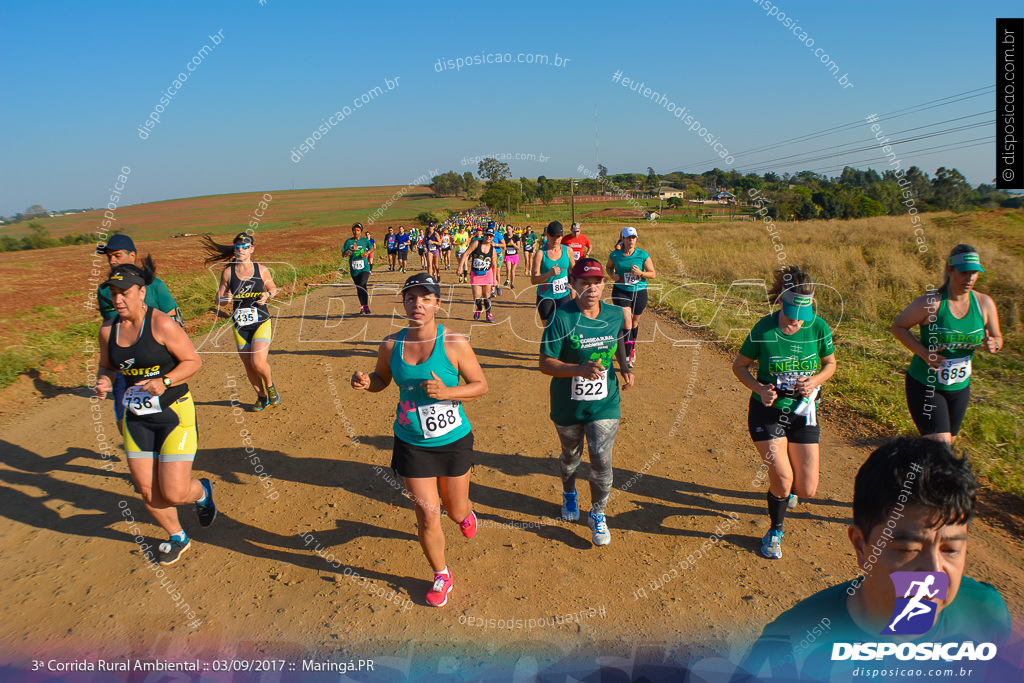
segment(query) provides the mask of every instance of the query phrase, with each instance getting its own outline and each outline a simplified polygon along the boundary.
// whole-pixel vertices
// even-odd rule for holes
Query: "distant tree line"
[[[540,175],[536,180],[523,177],[515,181],[507,164],[488,158],[480,162],[477,174],[484,188],[479,200],[496,213],[516,212],[521,205],[539,201],[547,205],[557,196],[569,195],[574,181],[576,194],[590,195],[630,193],[654,198],[664,186],[684,191],[684,198],[668,199],[669,208],[685,208],[690,199],[703,199],[721,190],[732,192],[740,204],[748,204],[754,197],[765,200],[770,217],[802,220],[839,218],[843,219],[904,214],[913,206],[919,211],[963,211],[981,208],[1022,208],[1024,200],[987,183],[972,187],[956,168],[939,167],[933,177],[914,165],[900,175],[888,169],[881,175],[873,169],[863,170],[847,167],[836,178],[810,171],[778,175],[772,172],[761,175],[717,168],[698,174],[680,173],[658,174],[649,166],[646,174],[632,173],[608,174],[607,168],[599,164],[597,178],[550,179]],[[459,192],[457,179],[473,178],[469,171],[461,176],[452,171],[433,179],[432,187],[439,196],[453,196]]]
[[[52,247],[87,244],[95,244],[99,239],[98,233],[83,233],[69,234],[59,238],[52,237],[44,225],[37,221],[33,221],[29,223],[29,235],[19,238],[8,235],[0,236],[0,252],[6,252],[48,248]]]

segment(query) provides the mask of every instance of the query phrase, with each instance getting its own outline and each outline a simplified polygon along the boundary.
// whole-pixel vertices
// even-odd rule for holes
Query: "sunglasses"
[[[235,250],[243,250],[247,249],[252,248],[253,245],[249,244],[235,244],[234,247]]]

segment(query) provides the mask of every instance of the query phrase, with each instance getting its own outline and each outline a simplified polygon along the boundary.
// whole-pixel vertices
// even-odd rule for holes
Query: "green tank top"
[[[931,352],[937,353],[943,360],[943,368],[937,371],[930,368],[922,358],[916,355],[912,359],[908,372],[911,377],[921,383],[943,391],[954,391],[968,387],[971,373],[971,363],[975,347],[982,343],[985,335],[984,320],[974,292],[970,292],[970,304],[968,312],[963,318],[956,318],[949,309],[947,293],[943,294],[933,321],[921,325],[920,342]]]
[[[459,382],[459,374],[448,358],[444,346],[444,327],[438,324],[437,333],[432,352],[426,361],[417,365],[410,365],[403,360],[404,343],[408,328],[399,332],[391,355],[390,364],[393,380],[399,388],[400,394],[393,429],[396,437],[409,444],[424,447],[448,445],[466,436],[472,429],[459,401],[438,401],[427,396],[421,387],[422,382],[433,379],[431,372],[435,373],[447,387],[456,387]]]
[[[568,280],[570,263],[567,247],[560,245],[561,253],[560,257],[555,260],[549,258],[546,250],[541,252],[542,256],[541,273],[547,272],[557,265],[561,272],[557,275],[551,276],[548,281],[539,285],[538,294],[540,298],[559,299],[569,296],[569,287]]]

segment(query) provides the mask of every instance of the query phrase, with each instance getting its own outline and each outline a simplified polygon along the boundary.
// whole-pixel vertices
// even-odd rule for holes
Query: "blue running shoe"
[[[592,539],[595,546],[605,546],[609,545],[611,541],[611,537],[609,529],[606,523],[605,514],[595,515],[592,511],[589,515],[589,525],[592,530]]]
[[[775,530],[771,530],[762,538],[761,554],[768,559],[782,559],[781,541],[784,535],[782,531]]]
[[[217,514],[217,509],[213,498],[211,482],[205,478],[199,480],[206,493],[206,500],[202,503],[196,502],[195,507],[200,526],[207,527],[211,525],[215,519]]]
[[[561,509],[561,519],[568,521],[579,521],[578,493],[574,492],[569,493],[563,492],[563,503]]]

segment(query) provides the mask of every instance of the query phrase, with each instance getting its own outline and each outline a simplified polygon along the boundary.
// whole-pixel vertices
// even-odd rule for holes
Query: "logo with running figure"
[[[881,633],[885,635],[922,635],[933,627],[937,613],[936,600],[946,600],[949,584],[949,578],[944,572],[895,572],[889,575],[895,587],[896,600],[890,623]]]

